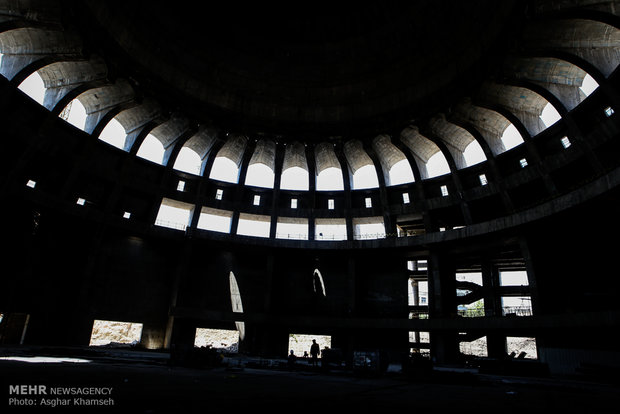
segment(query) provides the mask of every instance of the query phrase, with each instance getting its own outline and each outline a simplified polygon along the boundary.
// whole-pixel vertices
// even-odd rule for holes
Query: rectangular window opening
[[[334,240],[347,240],[347,233],[346,220],[343,218],[326,219],[316,218],[315,221],[315,240],[323,240],[327,241]]]
[[[128,219],[131,217],[131,213],[129,212],[124,212],[123,214],[123,218]]]
[[[267,238],[270,236],[271,220],[270,216],[257,215],[251,214],[241,213],[239,219],[237,231],[237,234],[250,236]]]
[[[194,206],[190,204],[164,198],[162,202],[156,218],[155,225],[184,231],[189,224],[193,212]]]
[[[367,208],[371,208],[372,206],[372,199],[368,197],[366,198],[365,199],[365,207]]]
[[[283,239],[308,240],[308,220],[303,218],[295,218],[279,217],[276,226],[276,238]]]
[[[500,282],[500,286],[528,286],[529,282],[527,272],[524,270],[518,271],[520,270],[512,271],[505,271],[500,270],[499,275]]]
[[[486,336],[485,336],[469,341],[460,341],[459,346],[461,353],[465,355],[480,357],[488,357],[488,353],[487,340]]]
[[[562,146],[566,149],[570,147],[571,145],[571,143],[568,137],[566,136],[564,136],[561,140]]]
[[[488,182],[487,178],[485,174],[481,174],[480,176],[479,174],[479,179],[482,186],[484,186],[488,184]]]
[[[425,280],[421,280],[418,278],[409,278],[408,283],[408,306],[424,306],[428,304],[428,282]]]
[[[605,108],[604,111],[607,117],[608,117],[612,116],[615,112],[612,107],[609,106]]]
[[[506,351],[507,355],[511,358],[522,359],[538,359],[536,341],[536,337],[506,337]]]
[[[201,211],[197,225],[197,228],[212,231],[224,233],[230,233],[231,224],[233,215],[232,211],[221,210],[207,207],[203,207]]]
[[[258,206],[260,205],[260,201],[261,197],[260,195],[254,195],[253,200],[253,204],[254,206]]]
[[[140,342],[142,334],[143,324],[141,323],[126,322],[102,320],[94,320],[89,346],[105,346],[111,344],[124,344],[133,346],[137,346]]]
[[[313,340],[315,340],[319,347],[318,359],[325,356],[323,351],[326,349],[331,349],[331,336],[315,334],[300,334],[290,333],[288,346],[289,354],[292,350],[294,354],[297,358],[297,362],[301,357],[301,361],[306,360],[310,363],[311,353],[311,348],[313,344]]]
[[[521,158],[519,162],[521,167],[523,168],[527,166],[528,164],[527,160],[525,158]]]
[[[216,197],[215,195],[216,200],[222,200],[223,194],[223,190],[221,189],[217,189],[216,192]]]
[[[36,184],[36,182],[32,180],[28,180],[26,184],[27,187],[31,188],[35,188]]]
[[[410,202],[409,194],[407,193],[403,193],[402,195],[403,203],[405,204],[409,204]]]
[[[185,189],[185,181],[181,180],[179,180],[177,186],[177,191],[183,192]]]
[[[328,209],[333,210],[335,207],[334,199],[328,199]]]
[[[291,201],[291,207],[292,209],[296,209],[298,205],[298,200],[296,198],[292,198]]]
[[[442,196],[447,196],[449,194],[448,189],[446,185],[443,185],[440,187]]]
[[[361,218],[353,218],[353,227],[354,239],[358,240],[386,238],[385,227],[383,217],[363,217]]]
[[[83,206],[85,205],[86,201],[84,198],[78,198],[76,202],[76,204]]]
[[[240,334],[238,330],[215,329],[207,328],[197,328],[196,330],[194,342],[194,347],[197,348],[209,347],[218,351],[226,353],[238,353],[240,338]]]
[[[533,316],[532,309],[531,297],[527,296],[501,296],[502,312],[503,316]]]

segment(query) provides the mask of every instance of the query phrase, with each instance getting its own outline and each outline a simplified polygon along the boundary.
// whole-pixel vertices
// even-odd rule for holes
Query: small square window
[[[184,191],[186,182],[182,180],[179,180],[177,186],[177,191]]]
[[[294,198],[292,199],[291,200],[291,207],[292,209],[296,209],[298,204],[298,200]]]
[[[36,184],[36,182],[32,180],[28,180],[28,183],[27,181],[26,185],[31,188],[35,188]]]
[[[333,210],[335,207],[334,199],[328,199],[328,209]]]
[[[123,217],[123,218],[128,219],[131,217],[131,213],[129,212],[124,212]]]
[[[409,204],[410,202],[409,194],[407,193],[403,193],[402,196],[404,205],[405,204]]]
[[[78,198],[76,202],[79,205],[83,205],[81,206],[85,205],[86,200],[82,198]]]
[[[260,195],[254,195],[253,204],[253,205],[257,206],[260,205],[260,197],[261,199]]]
[[[609,117],[614,114],[614,112],[613,108],[609,107],[606,107],[604,111],[607,117]]]
[[[365,204],[366,208],[371,208],[372,206],[372,199],[368,197],[366,198],[365,199]]]
[[[527,166],[528,164],[527,160],[524,158],[519,161],[521,167],[523,168]]]
[[[223,194],[223,190],[221,189],[217,189],[215,198],[218,200],[222,200]]]
[[[439,188],[441,188],[441,192],[442,196],[446,196],[450,193],[448,193],[448,189],[446,185],[443,185]]]
[[[488,184],[488,182],[487,178],[485,174],[481,174],[480,176],[479,174],[479,179],[482,186],[484,186]]]
[[[562,138],[561,141],[562,144],[565,149],[570,147],[571,145],[571,143],[568,137],[567,138],[566,136]]]

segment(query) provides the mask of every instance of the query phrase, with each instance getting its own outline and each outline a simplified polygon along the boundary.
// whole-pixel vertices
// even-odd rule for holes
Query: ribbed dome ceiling
[[[514,33],[513,19],[523,16],[522,3],[510,1],[477,1],[473,2],[419,1],[400,4],[362,5],[353,6],[334,3],[323,6],[313,3],[282,6],[246,3],[209,4],[141,1],[90,1],[74,9],[94,52],[104,54],[119,74],[133,78],[146,94],[153,93],[171,105],[171,110],[181,109],[199,120],[215,120],[220,126],[258,132],[334,135],[356,132],[372,134],[404,125],[411,119],[431,115],[472,90],[496,65],[488,65],[489,59],[495,59]]]

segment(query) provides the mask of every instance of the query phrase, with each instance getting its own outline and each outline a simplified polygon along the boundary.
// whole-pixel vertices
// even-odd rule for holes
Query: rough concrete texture
[[[225,352],[235,353],[238,352],[239,340],[239,332],[235,330],[223,330],[219,329],[197,328],[194,346],[197,347],[207,347],[209,346],[214,348],[223,350]]]
[[[104,346],[112,343],[121,344],[136,344],[140,341],[143,325],[139,323],[133,323],[110,321],[95,320],[93,326],[90,343],[91,346]]]

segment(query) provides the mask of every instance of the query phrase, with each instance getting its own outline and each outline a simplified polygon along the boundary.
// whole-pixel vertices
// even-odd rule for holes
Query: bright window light
[[[36,184],[36,182],[32,180],[28,180],[26,184],[27,186],[31,188],[35,188]]]
[[[555,108],[551,103],[547,103],[540,116],[540,118],[543,122],[546,127],[548,127],[554,124],[562,118]]]
[[[263,216],[246,214],[242,213],[239,219],[237,231],[237,234],[258,237],[269,237],[270,233],[271,221],[271,216]]]
[[[403,159],[394,164],[389,171],[389,184],[390,186],[414,182],[414,177],[413,172],[409,163],[407,159]]]
[[[374,165],[365,165],[357,170],[353,176],[352,184],[352,188],[354,189],[377,188],[379,185],[377,174]]]
[[[152,162],[162,165],[164,157],[165,151],[164,147],[160,140],[150,134],[145,138],[138,151],[137,156]]]
[[[410,202],[410,198],[408,193],[403,193],[402,196],[404,205],[405,204],[409,204]]]
[[[512,355],[516,358],[533,359],[538,359],[536,343],[536,337],[506,337],[506,352],[508,355]]]
[[[567,138],[566,136],[561,139],[561,143],[562,145],[565,149],[570,147],[571,145],[571,143],[568,137]]]
[[[334,219],[321,219],[317,218],[315,221],[315,240],[323,240],[327,241],[334,240],[347,240],[347,235],[346,220],[338,218]]]
[[[205,347],[210,347],[228,353],[237,353],[240,340],[240,332],[237,330],[225,330],[219,329],[197,328],[195,333],[194,346],[198,348]]]
[[[372,199],[368,197],[366,198],[365,199],[365,207],[367,208],[371,208],[372,206]]]
[[[614,114],[614,112],[613,108],[609,107],[606,107],[604,111],[607,117],[609,117]]]
[[[479,177],[480,182],[482,186],[484,186],[488,184],[488,182],[487,178],[485,174],[480,174]]]
[[[309,188],[309,175],[307,171],[300,167],[291,167],[282,172],[280,188],[286,190],[290,190],[307,191]]]
[[[335,207],[334,199],[328,199],[328,209],[333,210]]]
[[[291,333],[289,336],[288,350],[293,352],[298,358],[304,355],[304,351],[310,354],[310,348],[314,342],[311,341],[315,340],[321,350],[326,347],[331,349],[331,336],[320,335],[310,334],[298,334]],[[319,353],[319,358],[321,358],[321,353]]]
[[[483,150],[479,143],[474,139],[465,149],[463,153],[465,160],[467,166],[475,165],[486,160],[486,157]]]
[[[217,189],[216,192],[216,197],[215,195],[216,200],[222,200],[223,196],[223,190],[221,189]]]
[[[254,195],[253,200],[253,205],[257,206],[260,205],[260,199],[261,199],[260,195]]]
[[[510,124],[504,131],[502,135],[501,140],[506,150],[508,150],[519,145],[524,142],[524,141],[521,135],[513,124]]]
[[[529,282],[527,272],[523,270],[524,271],[500,271],[499,274],[500,282],[500,286],[528,286]]]
[[[344,189],[344,184],[343,180],[342,171],[340,168],[330,167],[320,172],[316,180],[316,186],[317,190],[322,191],[336,191]]]
[[[298,200],[296,198],[292,198],[294,199],[291,199],[291,207],[292,209],[296,209],[298,205]]]
[[[374,239],[383,238],[386,236],[385,231],[385,227],[384,222],[382,217],[369,217],[365,218],[353,218],[353,225],[354,239],[358,240],[367,239]]]
[[[44,83],[41,77],[38,72],[34,72],[23,81],[18,87],[18,88],[27,95],[38,103],[42,105],[44,101],[45,89]]]
[[[527,160],[525,158],[521,158],[519,162],[521,167],[523,168],[527,166],[528,164]]]
[[[211,172],[209,178],[221,181],[233,183],[237,183],[239,176],[239,169],[236,163],[229,159],[225,157],[217,157],[214,161]]]
[[[442,185],[440,188],[442,196],[447,196],[449,193],[446,185]]]
[[[124,149],[126,140],[126,133],[124,128],[120,122],[114,118],[110,120],[99,136],[99,139],[107,143],[120,149]]]
[[[445,157],[441,151],[437,151],[433,156],[431,156],[428,160],[426,164],[427,173],[429,178],[430,178],[446,174],[450,172],[449,166]]]
[[[267,188],[273,188],[274,184],[274,173],[272,169],[268,166],[264,164],[260,163],[256,163],[249,166],[248,169],[245,184],[246,185]]]
[[[181,192],[185,190],[185,185],[186,185],[185,181],[181,180],[179,180],[177,186],[177,191],[179,191]]]
[[[580,88],[583,93],[587,96],[591,95],[599,86],[597,82],[588,74],[586,74],[582,82],[582,84]]]
[[[86,200],[83,198],[78,198],[76,202],[79,205],[83,205],[81,206],[85,205]]]
[[[231,224],[233,215],[231,211],[227,211],[204,207],[203,207],[198,221],[197,228],[212,231],[224,233],[230,233]]]
[[[189,147],[183,147],[179,152],[173,167],[174,169],[196,175],[200,175],[202,168],[202,159],[199,157],[201,156]]]
[[[123,218],[128,219],[131,217],[131,213],[129,212],[124,212],[123,214]]]
[[[79,129],[84,130],[86,121],[86,110],[82,103],[76,98],[69,103],[58,116]]]
[[[276,227],[276,238],[285,239],[308,240],[308,224],[307,219],[289,218],[279,217]]]
[[[188,225],[189,225],[191,216],[193,209],[193,205],[168,199],[163,199],[157,215],[155,224],[159,226],[180,230],[185,230]]]

